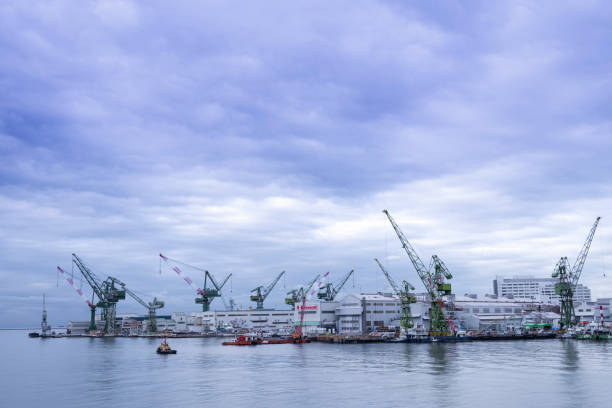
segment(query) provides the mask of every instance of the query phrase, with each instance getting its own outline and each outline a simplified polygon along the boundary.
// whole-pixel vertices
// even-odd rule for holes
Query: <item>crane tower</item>
[[[251,294],[250,299],[251,301],[256,302],[256,310],[263,310],[263,303],[272,290],[280,279],[285,273],[283,270],[270,284],[265,287],[263,286],[259,286],[251,290]]]
[[[574,309],[573,300],[574,294],[596,230],[601,217],[597,217],[589,232],[581,250],[571,268],[567,257],[563,257],[558,261],[552,274],[552,278],[559,278],[559,282],[555,283],[555,294],[560,295],[560,329],[567,329],[577,325],[577,320]]]
[[[410,259],[430,298],[430,334],[435,336],[450,334],[449,330],[449,326],[444,309],[444,296],[451,295],[451,285],[445,281],[453,278],[445,265],[437,255],[433,255],[428,269],[426,268],[416,252],[387,210],[382,211],[387,216],[403,247]]]

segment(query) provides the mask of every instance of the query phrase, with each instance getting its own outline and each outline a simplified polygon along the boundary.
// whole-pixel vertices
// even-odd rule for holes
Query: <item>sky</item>
[[[354,268],[356,277],[345,285],[345,293],[386,291],[390,288],[372,258],[379,257],[397,281],[405,279],[421,289],[418,277],[382,210],[387,208],[426,264],[434,253],[441,257],[453,274],[453,292],[490,294],[495,275],[548,277],[561,255],[574,261],[597,215],[602,218],[581,278],[595,297],[612,297],[612,53],[612,6],[606,1],[422,1],[260,1],[6,1],[0,5],[0,327],[39,326],[42,292],[46,293],[50,324],[88,319],[88,307],[56,271],[58,265],[71,272],[71,253],[77,253],[98,276],[116,276],[147,300],[155,296],[166,301],[161,313],[197,311],[195,292],[160,262],[159,253],[209,271],[219,280],[232,272],[224,294],[243,307],[251,306],[249,290],[272,280],[283,269],[287,273],[266,300],[266,307],[284,307],[284,293],[329,270],[332,283]],[[128,299],[118,305],[118,313],[145,313],[145,308]],[[200,270],[186,267],[184,272],[198,282],[203,275]],[[224,308],[217,298],[212,309]]]

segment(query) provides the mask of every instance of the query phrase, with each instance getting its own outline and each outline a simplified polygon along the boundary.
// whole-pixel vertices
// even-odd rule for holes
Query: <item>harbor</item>
[[[382,406],[395,407],[407,401],[421,401],[463,408],[483,404],[499,407],[534,406],[552,407],[550,394],[563,399],[563,405],[606,406],[607,393],[598,393],[597,389],[605,388],[611,371],[608,361],[612,355],[611,343],[573,340],[535,340],[487,342],[409,344],[403,343],[357,343],[336,345],[318,342],[297,346],[293,344],[266,345],[244,348],[221,345],[226,338],[168,338],[168,343],[179,352],[172,356],[159,356],[154,353],[162,339],[140,337],[136,338],[56,339],[49,341],[24,341],[22,331],[0,332],[0,340],[16,352],[5,357],[4,364],[18,368],[7,383],[20,382],[20,388],[9,387],[5,381],[0,386],[7,406],[35,406],[50,400],[64,407],[82,406],[84,395],[91,402],[106,401],[111,404],[135,406],[156,405],[175,407],[201,403],[202,399],[242,406],[265,404],[275,392],[274,403],[286,405],[297,395],[308,395],[315,386],[318,391],[309,397],[309,404],[324,405],[336,400],[339,406],[348,406],[361,401],[375,401]],[[51,376],[40,373],[41,367],[53,367]],[[36,386],[39,392],[24,393],[18,391]],[[65,384],[70,384],[70,393],[65,392]]]
[[[196,295],[195,304],[201,305],[201,312],[159,315],[158,311],[165,307],[165,302],[156,297],[146,301],[117,277],[99,275],[79,256],[73,253],[71,274],[58,265],[57,271],[89,307],[90,321],[68,321],[65,333],[57,333],[48,325],[44,293],[40,332],[29,332],[30,337],[54,338],[65,337],[195,337],[236,337],[223,344],[250,345],[318,342],[339,344],[396,342],[415,343],[493,341],[563,339],[605,341],[612,340],[610,308],[610,297],[591,301],[589,288],[578,283],[601,217],[596,218],[573,265],[563,256],[556,265],[550,278],[537,278],[532,276],[496,277],[493,281],[493,293],[482,296],[466,293],[463,297],[453,293],[450,281],[453,277],[448,267],[437,255],[433,255],[427,268],[389,212],[383,210],[425,291],[421,293],[405,279],[399,285],[378,258],[373,259],[393,291],[372,293],[351,293],[343,290],[349,279],[357,273],[352,269],[334,282],[328,272],[316,276],[286,294],[285,302],[291,309],[267,309],[263,304],[287,271],[281,271],[269,282],[252,289],[249,299],[254,304],[246,309],[235,307],[235,299],[223,295],[224,287],[232,277],[232,272],[219,281],[211,272],[159,253],[160,270],[171,271],[187,284]],[[122,314],[117,312],[117,305],[129,297],[149,311],[146,315]],[[211,303],[218,297],[229,310],[211,310]],[[194,271],[203,273],[203,285],[198,285],[190,276]],[[87,283],[92,291],[91,301],[85,294],[82,282]]]

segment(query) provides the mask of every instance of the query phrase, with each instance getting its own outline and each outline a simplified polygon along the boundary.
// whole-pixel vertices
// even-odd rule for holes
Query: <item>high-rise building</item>
[[[497,276],[493,281],[493,286],[494,294],[501,297],[514,298],[529,298],[551,304],[560,304],[559,296],[555,294],[555,285],[559,279],[551,278],[536,278],[527,274],[526,276],[514,276],[511,278],[501,276]],[[591,300],[591,292],[589,288],[581,284],[578,284],[574,296],[574,302],[587,302]]]

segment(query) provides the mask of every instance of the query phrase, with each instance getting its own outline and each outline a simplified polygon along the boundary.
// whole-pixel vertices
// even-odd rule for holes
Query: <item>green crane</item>
[[[295,311],[295,304],[301,302],[308,292],[321,275],[319,273],[313,280],[306,284],[306,286],[301,286],[286,293],[288,295],[285,299],[285,303],[292,306]]]
[[[200,295],[195,300],[195,304],[202,304],[202,311],[205,312],[209,311],[211,304],[215,297],[221,296],[221,290],[232,275],[231,273],[225,278],[221,285],[218,284],[212,274],[208,271],[165,256],[160,253],[160,274],[161,272],[161,263],[162,261],[169,266],[176,264],[170,268]],[[185,275],[178,265],[178,264],[200,271],[204,273],[204,283],[203,288],[197,287],[189,276]],[[210,281],[211,285],[208,284]]]
[[[574,308],[573,301],[574,294],[596,230],[601,217],[597,217],[572,267],[571,268],[567,257],[563,257],[558,261],[552,274],[552,278],[559,278],[559,282],[555,283],[555,294],[560,295],[560,329],[567,329],[577,325],[577,319]]]
[[[197,292],[201,295],[195,299],[195,304],[202,304],[202,311],[205,312],[210,310],[210,305],[215,297],[221,296],[221,290],[225,285],[232,275],[231,273],[225,278],[221,284],[218,284],[211,273],[205,269],[204,274],[204,284],[203,289]],[[212,288],[208,284],[208,280],[212,284]]]
[[[318,298],[327,301],[333,301],[342,288],[354,272],[354,270],[350,270],[344,277],[338,281],[335,285],[330,282],[321,287],[317,295]]]
[[[401,313],[400,326],[405,331],[412,328],[414,325],[413,318],[411,313],[410,304],[412,303],[416,303],[416,297],[410,292],[415,290],[414,286],[404,280],[402,282],[402,287],[397,285],[389,273],[383,266],[377,258],[374,258],[376,262],[387,279],[392,288],[400,300],[401,306]]]
[[[270,284],[265,287],[264,286],[260,286],[251,290],[251,294],[250,299],[251,301],[256,302],[256,310],[263,310],[263,303],[266,298],[280,279],[285,273],[283,270]]]
[[[387,210],[382,211],[388,218],[402,245],[410,259],[430,298],[430,335],[449,335],[449,325],[444,310],[444,303],[443,296],[451,295],[451,285],[444,280],[452,279],[452,276],[444,264],[436,254],[432,258],[429,268],[426,268],[416,252]]]
[[[102,317],[105,322],[104,331],[105,334],[115,334],[116,310],[116,306],[119,300],[125,299],[125,292],[124,288],[115,286],[118,281],[110,277],[102,281],[91,271],[77,255],[73,253],[73,264],[75,264],[87,282],[91,287],[93,291],[92,300],[92,305],[95,295],[99,299],[94,308],[90,306],[91,310],[90,331],[96,330],[95,321],[95,308],[100,306],[103,310]]]
[[[165,303],[159,300],[155,297],[152,302],[146,302],[131,290],[125,286],[125,284],[121,282],[120,284],[124,287],[126,294],[133,298],[137,302],[148,310],[148,316],[147,333],[152,334],[156,333],[157,329],[156,310],[164,307]],[[116,280],[117,282],[121,281]]]

